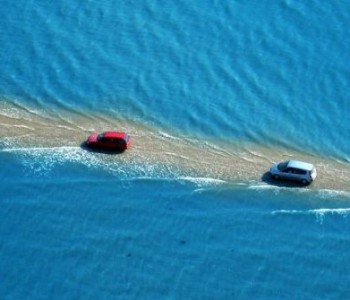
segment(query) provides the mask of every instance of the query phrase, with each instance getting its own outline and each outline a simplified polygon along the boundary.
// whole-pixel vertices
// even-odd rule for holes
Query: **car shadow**
[[[125,150],[110,150],[104,149],[92,148],[87,146],[86,142],[82,142],[84,143],[81,143],[80,148],[88,152],[94,153],[98,153],[110,155],[116,155],[121,154],[125,152]]]
[[[309,185],[310,185],[310,183],[304,184],[300,182],[294,181],[285,180],[281,179],[274,179],[271,177],[269,172],[266,172],[262,175],[261,180],[265,183],[271,185],[280,187],[299,188],[305,187]]]

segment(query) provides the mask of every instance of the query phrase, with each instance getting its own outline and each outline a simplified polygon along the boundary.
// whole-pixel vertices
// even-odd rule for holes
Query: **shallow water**
[[[41,109],[72,111],[82,113],[96,111],[116,117],[121,116],[172,131],[208,138],[252,143],[259,146],[284,147],[312,154],[334,157],[349,161],[349,143],[344,135],[348,135],[350,124],[346,113],[349,109],[348,92],[349,79],[344,62],[349,61],[347,4],[329,4],[278,2],[255,1],[247,4],[235,2],[227,4],[206,1],[200,5],[182,2],[163,5],[153,1],[142,4],[128,5],[105,0],[101,3],[79,1],[75,3],[61,2],[52,4],[44,0],[31,4],[21,0],[14,2],[6,1],[0,11],[2,33],[0,54],[2,71],[0,75],[0,94],[14,101]],[[19,10],[23,18],[16,18]]]
[[[110,1],[4,1],[0,7],[0,203],[0,259],[0,299],[239,299],[349,299],[349,181],[349,78],[346,63],[349,59],[349,4],[328,2],[257,1],[224,3],[204,0],[200,5],[192,1],[131,3]],[[273,162],[293,158],[309,161],[316,165],[318,179],[308,187],[269,182],[264,175]],[[111,155],[86,151],[81,145],[90,133],[109,129],[130,131],[133,142],[131,150],[119,155]]]
[[[275,183],[267,180],[266,172],[274,161],[295,158],[307,160],[315,164],[318,170],[318,179],[309,188],[349,191],[350,170],[347,163],[339,161],[309,155],[281,148],[274,149],[249,145],[237,145],[209,140],[201,140],[183,135],[174,136],[169,133],[123,120],[118,120],[91,114],[83,116],[60,112],[65,118],[51,116],[40,111],[33,111],[27,108],[18,106],[3,102],[0,117],[0,125],[3,129],[3,147],[1,151],[15,153],[30,162],[32,157],[40,158],[43,164],[50,165],[67,160],[79,162],[83,165],[97,164],[101,167],[112,171],[123,168],[123,172],[133,175],[141,172],[145,176],[160,178],[184,176],[205,177],[231,182]],[[110,155],[90,152],[80,146],[92,131],[112,129],[115,123],[121,128],[129,131],[132,136],[132,150],[119,155]]]
[[[268,299],[282,295],[287,298],[348,297],[348,283],[343,275],[349,273],[347,228],[349,224],[349,195],[334,192],[273,188],[264,188],[260,186],[230,185],[218,181],[194,177],[160,179],[141,177],[131,177],[121,173],[104,171],[97,167],[80,166],[70,160],[54,166],[48,171],[33,172],[13,154],[1,152],[0,157],[3,163],[0,173],[3,183],[0,187],[2,209],[0,231],[2,237],[0,270],[3,278],[0,293],[5,298],[60,299],[64,298],[137,299],[171,298],[208,299],[219,298]],[[39,166],[43,161],[37,158],[36,162]]]

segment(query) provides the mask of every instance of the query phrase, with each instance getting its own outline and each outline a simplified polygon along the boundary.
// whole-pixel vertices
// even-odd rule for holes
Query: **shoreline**
[[[155,173],[159,170],[166,173],[192,177],[207,178],[229,182],[247,182],[264,183],[264,175],[268,170],[273,162],[289,159],[298,159],[311,162],[317,167],[318,177],[307,189],[325,189],[350,192],[350,168],[349,163],[320,157],[285,149],[247,145],[233,147],[231,143],[220,142],[215,144],[210,140],[202,140],[179,135],[172,135],[171,133],[138,124],[136,122],[96,115],[91,116],[69,112],[58,112],[59,119],[44,113],[6,102],[0,104],[0,129],[1,147],[10,150],[14,148],[21,149],[48,149],[69,147],[77,148],[73,151],[81,151],[77,156],[77,161],[87,159],[87,155],[106,164],[117,165],[122,162],[147,175],[147,171]],[[80,146],[92,131],[104,131],[110,129],[124,130],[129,132],[132,138],[132,148],[121,155],[98,155],[82,149]]]

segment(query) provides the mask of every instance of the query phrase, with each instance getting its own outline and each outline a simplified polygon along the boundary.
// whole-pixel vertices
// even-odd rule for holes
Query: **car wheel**
[[[272,179],[279,180],[280,178],[280,176],[275,174],[276,175],[271,176],[274,178]]]
[[[309,181],[305,179],[304,179],[300,182],[304,185],[310,184],[309,183]]]

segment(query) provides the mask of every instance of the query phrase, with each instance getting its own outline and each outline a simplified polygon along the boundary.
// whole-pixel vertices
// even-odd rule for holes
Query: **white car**
[[[297,181],[301,182],[303,184],[310,184],[316,177],[317,173],[315,168],[312,164],[300,161],[294,160],[284,161],[279,163],[273,164],[269,172],[271,177],[274,179],[281,179]]]

